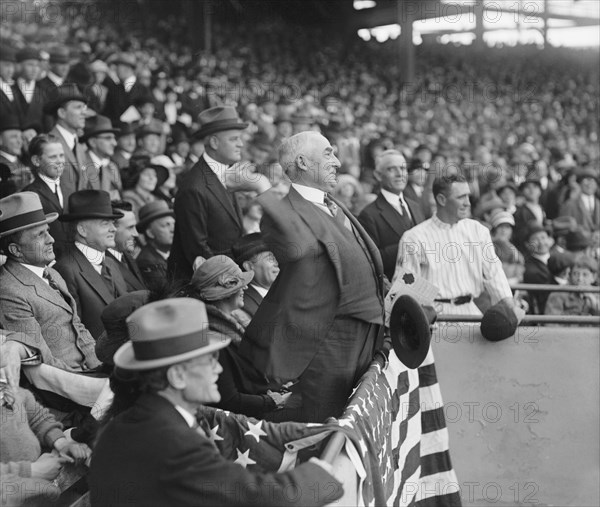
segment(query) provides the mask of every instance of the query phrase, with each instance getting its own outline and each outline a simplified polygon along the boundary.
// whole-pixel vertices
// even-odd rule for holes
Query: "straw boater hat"
[[[235,293],[240,289],[248,285],[253,278],[254,272],[242,272],[238,265],[230,258],[224,255],[216,255],[207,260],[198,267],[192,276],[191,283],[194,287],[200,291],[200,297],[207,301],[217,301],[225,298]]]
[[[204,110],[200,113],[198,119],[201,127],[193,135],[193,137],[202,139],[209,135],[219,132],[229,130],[243,130],[247,128],[249,124],[241,121],[234,107],[228,106],[218,106]]]
[[[60,214],[56,213],[45,214],[38,194],[33,192],[19,192],[6,197],[0,200],[0,237],[4,237],[17,232],[33,227],[54,222]]]
[[[133,312],[126,320],[130,341],[121,346],[114,355],[114,362],[117,367],[125,370],[136,371],[150,370],[184,362],[199,356],[205,355],[221,349],[229,345],[230,339],[210,331],[205,306],[202,302],[191,298],[173,298],[147,304]]]

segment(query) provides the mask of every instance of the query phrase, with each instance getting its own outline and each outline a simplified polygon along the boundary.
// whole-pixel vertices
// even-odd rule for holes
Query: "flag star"
[[[365,443],[363,439],[361,438],[359,441],[360,449],[361,447],[361,452],[363,456],[366,456],[367,452],[367,448]]]
[[[209,438],[214,442],[219,441],[223,441],[224,439],[217,433],[219,428],[219,427],[218,423],[215,427],[211,428],[210,432],[211,434]]]
[[[361,411],[358,403],[354,404],[353,404],[350,410],[354,411],[359,415],[363,414],[362,413]]]
[[[252,460],[249,456],[250,449],[246,450],[243,454],[239,449],[236,449],[238,457],[237,458],[234,462],[240,465],[245,468],[249,465],[257,464],[256,463],[256,461]]]
[[[344,418],[346,419],[342,419],[338,420],[338,424],[341,426],[348,427],[352,427],[353,425],[352,421],[350,419]]]
[[[249,429],[248,430],[244,435],[246,435],[251,436],[255,438],[257,442],[259,442],[261,436],[267,436],[267,433],[264,432],[261,427],[264,421],[262,420],[261,420],[257,422],[259,423],[254,424],[249,421],[248,420],[248,425]]]

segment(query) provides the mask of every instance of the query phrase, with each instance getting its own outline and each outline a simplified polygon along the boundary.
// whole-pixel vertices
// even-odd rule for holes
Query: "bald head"
[[[334,153],[333,147],[325,137],[314,131],[304,131],[292,136],[282,143],[279,149],[279,161],[285,172],[293,183],[319,189],[325,192],[330,192],[334,189],[337,182],[336,174],[341,165]]]

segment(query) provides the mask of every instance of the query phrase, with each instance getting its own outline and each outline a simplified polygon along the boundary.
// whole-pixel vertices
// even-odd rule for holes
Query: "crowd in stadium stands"
[[[213,53],[195,52],[177,41],[178,18],[159,21],[152,37],[123,32],[118,25],[100,27],[82,18],[65,25],[18,23],[4,25],[0,56],[0,192],[2,199],[1,328],[12,332],[6,345],[6,361],[40,361],[54,370],[26,382],[46,404],[70,416],[63,422],[81,428],[80,441],[89,441],[95,423],[84,408],[102,401],[107,385],[107,365],[127,334],[124,319],[136,308],[167,290],[170,250],[183,250],[196,232],[177,236],[197,197],[190,194],[190,171],[208,155],[225,166],[234,163],[205,128],[226,121],[240,131],[240,159],[254,163],[257,172],[266,176],[280,198],[286,195],[291,184],[278,160],[278,146],[293,134],[308,130],[321,131],[330,142],[341,165],[333,196],[357,216],[379,248],[387,278],[392,280],[402,233],[435,214],[434,178],[462,174],[468,182],[472,217],[489,229],[494,248],[510,283],[596,285],[600,250],[598,63],[590,53],[549,48],[543,52],[533,47],[480,49],[429,45],[418,46],[416,81],[401,86],[395,44],[347,40],[318,28],[288,29],[265,23],[214,26]],[[187,284],[176,293],[205,301],[211,328],[238,342],[280,269],[259,234],[263,209],[254,192],[239,191],[227,206],[242,213],[238,231],[226,247],[218,250],[219,236],[186,261]],[[222,407],[268,418],[294,399],[285,386],[263,386],[262,394],[243,394],[239,388],[253,376],[235,347],[227,347],[219,387],[227,392]],[[532,314],[599,315],[598,293],[530,292],[523,295]],[[14,435],[27,446],[6,446],[3,421],[2,461],[31,461],[30,477],[53,480],[60,467],[43,453],[29,429],[14,427]],[[63,449],[66,445],[54,419],[46,415],[29,423],[41,443]],[[216,290],[215,280],[226,275],[250,284],[245,301],[238,299],[238,285]],[[377,222],[379,212],[397,214],[393,233]],[[3,417],[10,396],[30,396],[15,388],[14,375],[3,399]],[[81,460],[88,456],[85,448],[71,446],[68,459]],[[205,259],[224,252],[237,262],[213,262]],[[89,383],[74,386],[70,376],[83,374]],[[47,384],[62,386],[62,399],[53,394]],[[69,331],[53,334],[56,325]],[[485,309],[485,297],[475,302]]]

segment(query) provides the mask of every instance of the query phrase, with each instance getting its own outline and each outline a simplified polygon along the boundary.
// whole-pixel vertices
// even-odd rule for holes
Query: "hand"
[[[282,394],[278,392],[274,392],[269,390],[267,393],[275,403],[276,405],[276,409],[280,409],[284,407],[287,401],[291,395],[293,393],[289,392],[284,394]]]
[[[58,451],[60,456],[63,457],[70,458],[74,463],[78,464],[85,463],[85,462],[91,454],[91,449],[85,444],[67,440],[66,438],[59,438],[54,444],[55,449]]]
[[[68,462],[72,462],[72,458],[63,457],[47,453],[43,453],[36,461],[31,464],[31,472],[32,478],[38,478],[50,481],[54,480],[60,472],[64,464]]]
[[[2,352],[4,356],[3,363],[6,363],[4,368],[7,381],[11,387],[18,387],[20,379],[21,360],[28,356],[25,348],[22,343],[10,340],[2,344]],[[3,341],[5,338],[5,331],[0,331]]]
[[[227,189],[233,192],[242,191],[253,191],[260,194],[271,188],[270,180],[263,175],[256,172],[256,166],[248,161],[243,161],[232,165],[226,170],[225,177],[225,185]]]

